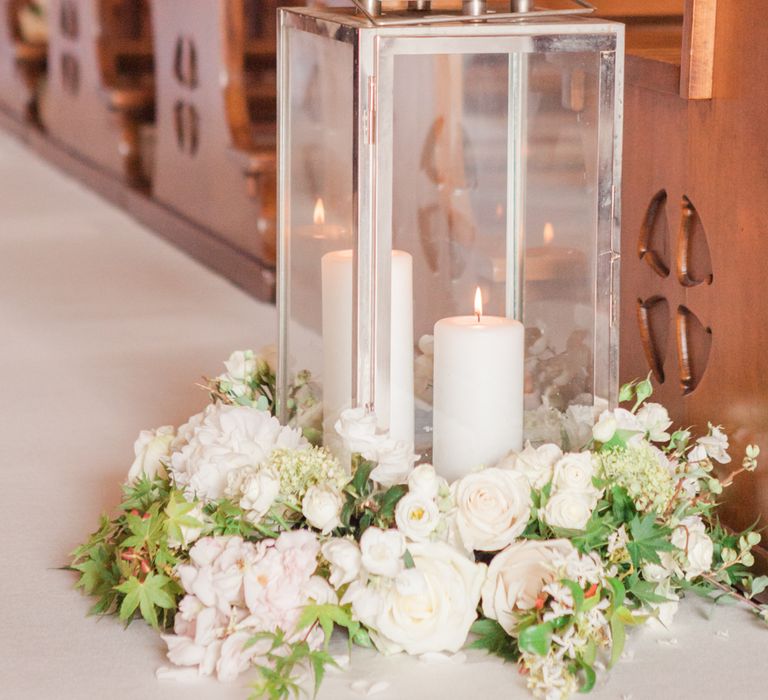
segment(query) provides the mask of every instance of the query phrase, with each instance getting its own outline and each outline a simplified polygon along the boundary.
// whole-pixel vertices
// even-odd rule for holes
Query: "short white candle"
[[[334,426],[342,410],[351,406],[352,392],[352,375],[353,251],[341,250],[325,254],[321,259],[322,281],[323,384],[323,422],[324,444],[339,457],[345,457]],[[391,278],[390,375],[388,387],[379,382],[376,387],[376,413],[383,422],[387,422],[390,435],[394,440],[414,441],[413,334],[412,256],[406,252],[395,250],[392,254]]]
[[[434,326],[433,464],[440,475],[451,481],[460,478],[482,465],[491,466],[510,451],[522,449],[523,425],[524,330],[522,324],[512,319],[483,315],[479,288],[476,295],[476,315],[442,318]]]

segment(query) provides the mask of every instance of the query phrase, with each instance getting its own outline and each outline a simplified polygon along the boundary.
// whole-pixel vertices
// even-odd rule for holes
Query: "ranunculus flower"
[[[465,546],[469,549],[487,551],[497,551],[508,545],[523,532],[529,519],[531,508],[530,487],[527,478],[523,474],[505,469],[489,468],[468,475],[454,483],[451,488],[457,506],[456,527]]]
[[[670,436],[666,431],[672,425],[672,421],[669,416],[666,408],[660,404],[656,403],[645,403],[639,410],[636,415],[637,420],[648,436],[648,439],[653,442],[665,442],[669,440]]]
[[[372,614],[360,619],[372,630],[371,637],[379,650],[387,654],[403,652],[413,655],[435,652],[457,652],[464,644],[470,628],[477,616],[476,610],[485,576],[486,566],[472,561],[454,548],[443,542],[413,543],[409,549],[413,557],[415,567],[402,572],[380,596],[380,605],[369,606]]]
[[[162,463],[167,461],[171,452],[171,445],[175,437],[175,432],[173,426],[163,426],[154,430],[142,430],[134,444],[135,459],[130,468],[126,481],[130,484],[138,481],[143,475],[152,480],[156,476],[165,476],[165,469]]]
[[[575,491],[564,490],[557,492],[550,497],[541,513],[543,520],[552,527],[573,530],[584,530],[591,516],[595,504],[594,499],[590,494],[586,494]]]
[[[553,487],[558,490],[578,491],[595,497],[598,491],[593,487],[592,479],[595,473],[595,469],[591,453],[587,452],[580,453],[569,453],[563,456],[554,466]]]
[[[377,462],[376,467],[371,471],[370,478],[384,487],[405,483],[413,469],[413,465],[418,456],[413,451],[413,444],[403,441],[397,441],[386,439],[379,442],[375,449],[375,454],[369,457]]]
[[[561,449],[556,444],[545,444],[535,448],[528,442],[520,453],[507,455],[497,466],[498,468],[509,469],[522,473],[527,478],[531,488],[542,489],[552,478],[554,465],[562,455]]]
[[[335,489],[327,485],[313,485],[308,488],[302,502],[302,512],[309,524],[326,534],[330,532],[340,525],[340,515],[343,504],[343,500],[340,493]]]
[[[497,620],[508,633],[514,634],[515,612],[532,609],[544,586],[556,579],[556,561],[561,561],[576,551],[568,539],[539,541],[535,540],[525,540],[513,543],[494,557],[489,567],[486,581],[482,590],[482,608],[484,616]]]
[[[321,550],[322,554],[330,565],[330,571],[329,582],[337,589],[343,585],[350,583],[358,577],[361,567],[361,554],[359,546],[353,541],[343,538],[334,538],[323,544]]]
[[[415,541],[427,540],[435,530],[439,522],[440,514],[436,501],[417,491],[408,493],[399,500],[395,512],[395,519],[398,528],[406,538]]]
[[[360,547],[362,555],[362,565],[370,574],[393,578],[399,574],[403,567],[403,557],[406,547],[405,539],[399,531],[393,529],[385,530],[375,527],[369,527],[363,534],[360,540]]]
[[[176,484],[183,489],[188,497],[197,498],[205,502],[222,498],[228,485],[229,472],[246,467],[256,469],[264,463],[276,448],[298,449],[309,446],[299,431],[281,425],[269,412],[246,406],[235,406],[216,403],[210,405],[191,429],[187,444],[171,456],[171,473]]]

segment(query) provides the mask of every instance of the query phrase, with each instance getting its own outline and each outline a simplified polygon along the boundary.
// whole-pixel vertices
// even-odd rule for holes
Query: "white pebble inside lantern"
[[[449,479],[496,461],[525,441],[568,440],[563,424],[574,411],[606,407],[617,396],[617,306],[623,25],[575,14],[542,11],[486,13],[482,3],[464,3],[472,15],[427,10],[378,13],[378,7],[281,10],[280,25],[280,249],[278,279],[280,318],[279,398],[286,411],[288,378],[294,367],[310,367],[324,386],[323,442],[338,455],[343,451],[334,427],[345,407],[365,407],[375,415],[379,430],[409,444]],[[317,217],[318,201],[323,203],[322,222]]]

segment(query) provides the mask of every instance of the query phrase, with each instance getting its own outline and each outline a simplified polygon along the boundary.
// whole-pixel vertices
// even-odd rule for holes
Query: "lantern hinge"
[[[376,141],[376,113],[377,109],[376,98],[376,80],[375,76],[369,76],[367,87],[367,102],[364,115],[365,140],[368,145],[373,145]]]

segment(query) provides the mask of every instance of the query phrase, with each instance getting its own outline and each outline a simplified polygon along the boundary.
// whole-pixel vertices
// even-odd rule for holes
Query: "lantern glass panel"
[[[281,96],[282,139],[281,144],[283,169],[281,207],[282,230],[280,274],[288,278],[287,284],[283,279],[281,306],[288,311],[281,316],[282,330],[281,364],[288,364],[289,374],[299,369],[308,369],[325,382],[327,405],[332,408],[325,415],[325,433],[333,436],[333,425],[340,411],[352,403],[352,369],[353,225],[353,45],[314,33],[288,28],[283,36],[282,71],[290,77]],[[323,336],[336,339],[330,352]],[[289,400],[283,383],[283,402]]]

